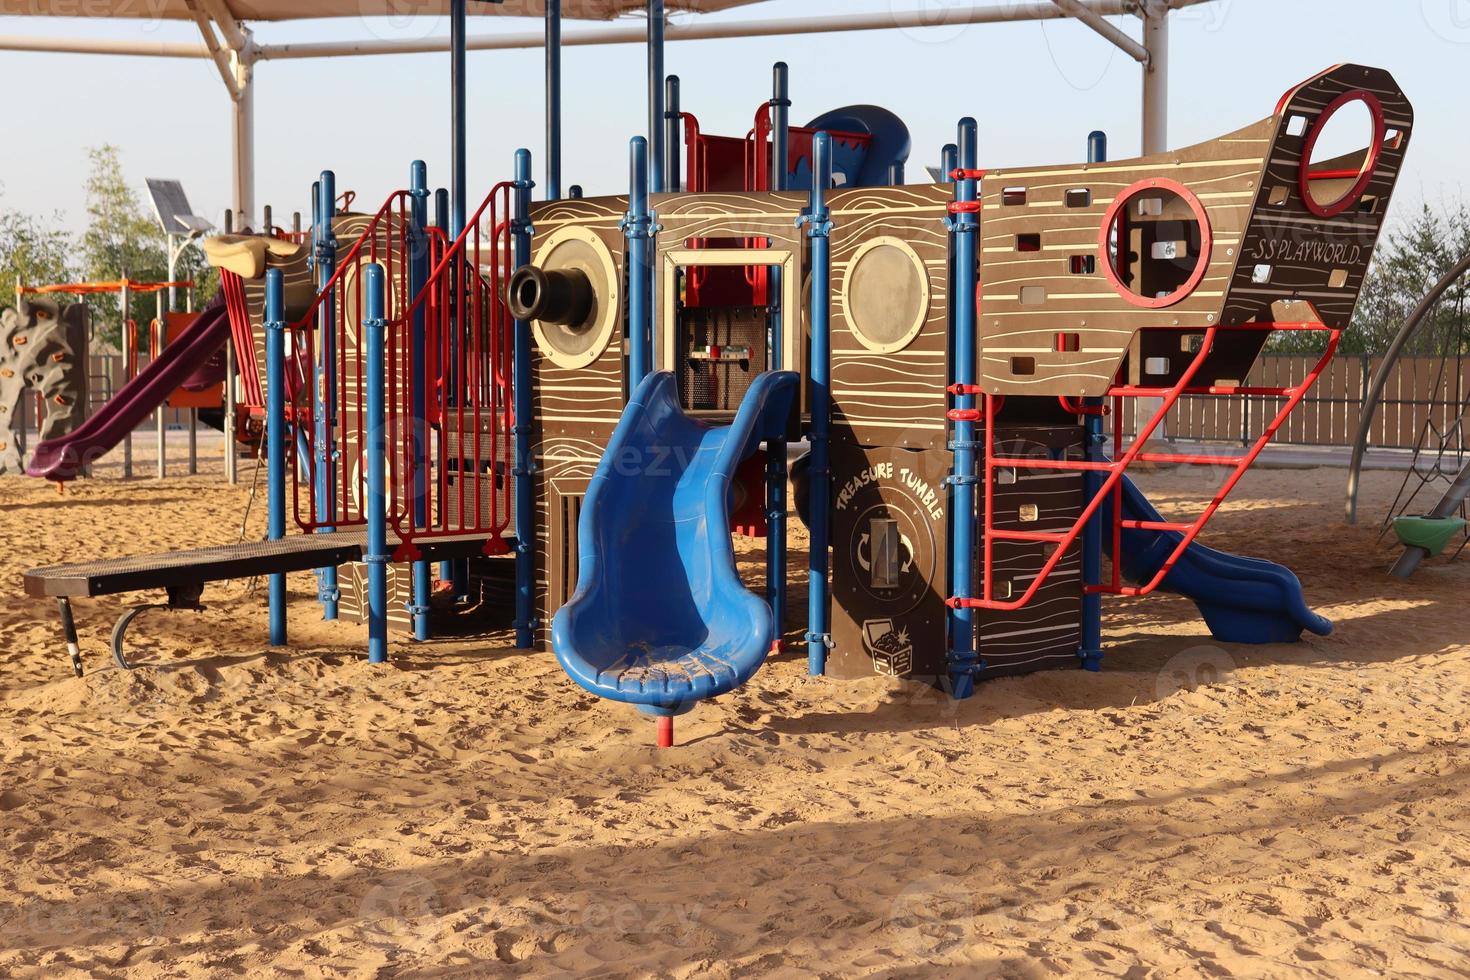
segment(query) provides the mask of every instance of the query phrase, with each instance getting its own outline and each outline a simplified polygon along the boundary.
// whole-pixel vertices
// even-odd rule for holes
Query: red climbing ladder
[[[1206,329],[1198,353],[1174,385],[1167,387],[1115,384],[1106,394],[1112,401],[1114,451],[1112,461],[1023,458],[997,455],[992,421],[1004,397],[982,392],[978,386],[952,386],[950,394],[984,396],[984,409],[950,410],[950,421],[975,421],[985,426],[982,484],[984,491],[982,526],[982,591],[979,597],[951,597],[949,607],[1013,611],[1029,604],[1111,494],[1111,532],[1115,557],[1120,554],[1123,530],[1176,532],[1182,537],[1150,581],[1134,587],[1122,584],[1122,562],[1115,559],[1110,582],[1085,586],[1088,592],[1132,596],[1148,595],[1158,587],[1332,360],[1342,332],[1315,320],[1298,322],[1261,322]],[[1228,457],[1148,452],[1143,448],[1181,396],[1187,395],[1230,397],[1257,396],[1283,398],[1283,405],[1244,454]],[[1330,334],[1324,355],[1298,385],[1285,388],[1241,386],[1192,386],[1191,382],[1203,366],[1220,332],[1247,331],[1320,331]],[[994,506],[997,471],[1026,469],[1106,473],[1098,493],[1088,503],[1067,532],[1034,532],[996,528]],[[1124,520],[1121,494],[1114,492],[1134,462],[1226,466],[1232,470],[1202,512],[1191,522]],[[1047,560],[1022,595],[997,598],[993,552],[996,541],[1033,542],[1052,546]],[[1136,434],[1132,445],[1123,451],[1122,408],[1125,398],[1161,398],[1161,404]],[[1090,407],[1063,400],[1063,404],[1080,413],[1106,411],[1102,406]]]

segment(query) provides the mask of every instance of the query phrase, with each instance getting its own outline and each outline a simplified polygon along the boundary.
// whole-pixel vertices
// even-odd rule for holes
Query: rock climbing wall
[[[41,441],[71,433],[85,418],[87,403],[87,359],[90,310],[82,303],[63,306],[48,298],[19,299],[17,307],[0,310],[0,474],[23,473],[19,434],[23,399],[28,392],[40,394],[45,408],[39,425]]]

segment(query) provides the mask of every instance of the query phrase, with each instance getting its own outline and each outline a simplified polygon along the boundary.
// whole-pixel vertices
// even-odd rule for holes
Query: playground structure
[[[87,378],[88,352],[94,348],[90,317],[84,329],[75,329],[71,348],[49,355],[56,364],[76,364],[72,371],[83,383],[77,403],[81,409],[70,412],[64,425],[46,424],[23,472],[60,483],[88,474],[93,461],[121,444],[123,477],[133,476],[132,435],[151,413],[155,417],[157,477],[163,478],[167,471],[165,407],[189,410],[188,473],[198,472],[197,431],[199,409],[221,407],[226,369],[222,358],[223,334],[211,332],[217,317],[167,311],[165,297],[181,289],[191,296],[192,282],[139,282],[125,279],[114,282],[65,284],[41,287],[19,287],[20,296],[68,294],[82,296],[106,293],[118,295],[121,310],[127,311],[131,296],[151,293],[158,298],[157,315],[147,326],[147,364],[143,363],[138,324],[124,313],[120,324],[122,385],[114,389],[113,367],[110,363],[104,380],[109,397],[89,415],[86,410],[91,379]],[[78,303],[73,308],[81,318],[87,309]]]
[[[679,107],[673,78],[664,129],[665,167],[654,185],[648,142],[633,140],[628,196],[533,201],[529,152],[475,210],[458,216],[416,163],[409,184],[371,215],[339,214],[333,173],[316,185],[309,242],[246,236],[213,244],[246,409],[266,421],[271,542],[37,570],[26,578],[31,593],[59,598],[74,666],[81,671],[69,598],[164,587],[171,608],[197,608],[206,581],[269,573],[271,643],[286,643],[285,573],[316,567],[325,616],[358,615],[369,624],[369,660],[387,660],[390,610],[422,640],[433,631],[430,561],[462,597],[498,563],[513,564],[517,646],[550,646],[579,685],[660,716],[660,744],[672,742],[672,717],[749,679],[795,619],[785,604],[788,475],[810,532],[806,648],[812,674],[922,678],[963,699],[983,677],[1102,662],[1101,595],[1176,591],[1194,598],[1217,638],[1276,643],[1327,630],[1286,568],[1206,550],[1194,540],[1328,361],[1351,315],[1410,138],[1413,111],[1387,72],[1343,64],[1290,89],[1270,117],[1217,140],[1170,153],[1110,162],[1102,135],[1094,133],[1085,165],[980,171],[974,121],[962,120],[939,184],[902,184],[908,134],[887,112],[854,106],[790,127],[785,65],[776,66],[774,92],[744,139],[709,136]],[[1304,384],[1269,393],[1284,400],[1193,520],[1163,520],[1126,477],[1135,463],[1222,465],[1219,458],[1151,452],[1147,440],[1180,396],[1244,397],[1243,379],[1273,331],[1324,331],[1327,353]],[[1313,146],[1337,110],[1363,103],[1373,122],[1358,152],[1319,161]],[[767,595],[754,597],[736,577],[730,528],[767,537]],[[1158,400],[1131,444],[1116,424],[1126,400]],[[805,439],[811,451],[787,474],[787,445]]]

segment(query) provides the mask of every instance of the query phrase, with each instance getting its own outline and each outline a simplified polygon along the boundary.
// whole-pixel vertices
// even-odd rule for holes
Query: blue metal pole
[[[428,375],[425,305],[420,303],[414,310],[411,325],[411,366],[408,379],[412,393],[413,483],[414,505],[413,516],[415,528],[424,529],[429,524],[428,499],[428,390],[433,381]],[[410,184],[411,206],[409,280],[409,302],[418,297],[428,282],[430,271],[429,240],[427,234],[429,193],[426,162],[416,161],[411,165]],[[412,564],[413,593],[410,609],[416,640],[425,641],[431,638],[431,609],[432,579],[429,561],[420,559]]]
[[[265,318],[267,386],[268,532],[269,540],[279,540],[285,537],[286,511],[286,424],[284,333],[284,282],[282,269],[271,269],[267,272]],[[271,646],[284,646],[287,642],[286,605],[286,575],[280,572],[269,577],[269,641]]]
[[[558,200],[561,196],[562,140],[562,21],[561,0],[546,0],[545,7],[546,129],[546,200]]]
[[[651,370],[651,346],[653,319],[652,273],[653,219],[649,209],[648,186],[649,147],[645,139],[639,135],[630,141],[630,209],[623,223],[628,242],[629,264],[629,394],[634,391]]]
[[[1101,615],[1102,595],[1085,591],[1086,586],[1100,584],[1104,508],[1100,507],[1085,526],[1082,541],[1082,578],[1084,586],[1082,613],[1080,659],[1084,668],[1093,671],[1100,670],[1103,656]],[[1085,453],[1088,461],[1099,462],[1104,458],[1105,435],[1103,418],[1100,412],[1085,416]],[[1107,160],[1107,135],[1100,131],[1093,131],[1088,138],[1088,163],[1101,163]],[[1084,502],[1089,502],[1100,492],[1103,480],[1102,473],[1089,471],[1083,474]],[[1104,399],[1085,399],[1086,407],[1100,410],[1104,405]]]
[[[789,68],[785,62],[776,62],[773,67],[773,96],[770,103],[770,113],[772,128],[772,140],[769,187],[773,191],[786,190],[786,177],[789,167],[789,112],[791,104],[789,93]]]
[[[457,237],[463,229],[466,220],[467,194],[466,186],[467,154],[466,134],[467,130],[466,75],[466,0],[450,0],[451,33],[451,84],[452,118],[451,141],[452,169],[451,180],[453,215],[451,229],[451,238]]]
[[[664,176],[666,189],[671,192],[678,192],[682,190],[682,128],[680,84],[679,75],[669,75],[665,82],[665,157]]]
[[[332,528],[325,526],[336,514],[336,360],[336,296],[328,293],[318,308],[316,328],[318,359],[315,369],[316,376],[314,412],[315,417],[316,521],[324,525],[318,533],[331,532]],[[334,172],[322,171],[317,185],[318,196],[314,209],[318,220],[313,237],[317,291],[325,291],[335,274],[338,243],[333,230],[336,197]],[[338,619],[340,593],[336,566],[317,570],[319,600],[325,621]]]
[[[514,453],[516,552],[516,642],[518,648],[527,649],[533,645],[534,617],[533,597],[535,525],[535,508],[533,478],[535,467],[531,444],[533,409],[532,386],[532,329],[529,321],[519,320],[514,324],[515,335],[513,369]],[[515,267],[519,268],[530,262],[532,230],[529,213],[533,183],[531,179],[531,153],[523,148],[515,156],[515,202],[512,229]]]
[[[811,393],[809,512],[810,521],[808,666],[811,676],[823,675],[830,641],[829,611],[830,466],[829,459],[830,419],[830,213],[824,196],[831,181],[831,147],[828,133],[816,133],[813,144],[813,182],[807,231],[811,244],[811,294],[809,303],[811,327]]]
[[[434,194],[434,221],[435,227],[447,232],[450,225],[450,202],[449,193],[446,188],[438,188]]]
[[[434,221],[435,227],[447,232],[450,227],[451,221],[450,215],[451,211],[449,190],[445,188],[438,188],[434,194]],[[443,582],[451,580],[453,572],[451,562],[442,560],[439,565],[439,577]],[[441,366],[441,371],[445,369]]]
[[[953,182],[952,172],[959,167],[959,153],[957,145],[953,143],[944,144],[941,152],[942,168],[941,182]]]
[[[954,256],[951,313],[954,358],[952,376],[956,385],[975,385],[977,256],[978,219],[973,212],[959,211],[952,222]],[[950,561],[953,595],[964,598],[972,597],[975,541],[976,424],[963,421],[954,424],[952,445],[954,457]],[[950,646],[948,666],[952,698],[963,699],[973,695],[976,672],[981,669],[976,650],[973,609],[954,609],[951,615]],[[977,166],[977,123],[968,117],[959,122],[959,168],[974,170]],[[965,203],[977,200],[977,181],[966,177],[955,182],[955,201]],[[959,394],[954,399],[956,409],[974,409],[976,402],[974,394]]]
[[[783,438],[768,440],[766,476],[767,488],[767,592],[774,625],[774,649],[779,649],[786,617],[787,477],[787,442]],[[772,150],[769,165],[769,187],[774,191],[785,190],[790,98],[788,67],[783,61],[773,65],[773,93],[769,104],[772,124]],[[774,371],[797,366],[783,364],[784,326],[788,312],[782,308],[783,270],[776,266],[768,272],[768,308],[772,310],[769,329],[770,366]],[[799,324],[799,312],[793,310],[790,315]]]
[[[383,267],[376,263],[367,264],[364,276],[365,292],[365,313],[362,324],[365,344],[366,433],[367,437],[367,541],[364,557],[368,572],[368,643],[369,663],[387,662],[387,567],[391,559],[387,541],[386,328]]]
[[[649,106],[649,191],[660,192],[666,190],[663,172],[663,124],[664,120],[663,89],[665,74],[665,0],[648,0],[648,35],[647,39]]]

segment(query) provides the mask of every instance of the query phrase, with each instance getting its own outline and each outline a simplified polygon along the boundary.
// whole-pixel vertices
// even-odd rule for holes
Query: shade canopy
[[[276,21],[344,17],[402,17],[448,15],[450,0],[313,0],[308,4],[297,0],[221,0],[232,16],[241,21]],[[87,17],[195,20],[188,0],[154,0],[144,3],[133,0],[89,0],[84,9]],[[605,20],[648,9],[646,0],[562,0],[563,18]],[[80,11],[76,0],[0,0],[0,16],[26,15],[76,17]],[[544,0],[468,0],[467,11],[472,17],[485,15],[542,17],[545,11]],[[748,5],[760,0],[666,0],[666,10],[707,13]]]

